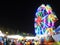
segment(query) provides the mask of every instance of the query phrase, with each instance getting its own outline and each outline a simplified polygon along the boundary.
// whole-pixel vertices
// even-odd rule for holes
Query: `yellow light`
[[[8,32],[5,33],[8,34]]]
[[[52,10],[52,8],[48,5],[46,5],[46,10]]]
[[[52,21],[56,20],[57,17],[53,14],[51,14],[48,16],[48,20],[49,19]]]
[[[53,33],[53,28],[48,28],[46,29],[51,36]]]

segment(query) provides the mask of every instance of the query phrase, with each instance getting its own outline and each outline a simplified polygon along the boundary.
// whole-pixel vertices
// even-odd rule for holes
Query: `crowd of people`
[[[46,42],[47,41],[42,38],[38,40],[31,39],[29,40],[26,39],[20,40],[15,39],[11,38],[12,39],[5,37],[0,37],[0,45],[48,45],[48,43]]]

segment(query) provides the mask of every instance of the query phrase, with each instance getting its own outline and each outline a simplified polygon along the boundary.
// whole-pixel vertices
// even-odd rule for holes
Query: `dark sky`
[[[35,0],[24,0],[26,1],[23,0],[21,1],[1,1],[0,6],[0,25],[2,25],[6,27],[8,27],[14,29],[16,29],[13,31],[17,30],[17,29],[21,32],[29,32],[34,33],[34,18],[36,10],[41,4],[50,4],[53,10],[57,16],[59,20],[57,21],[55,25],[56,25],[56,28],[60,23],[60,5],[59,7],[60,2],[56,0],[52,0],[54,1],[50,0],[51,1],[44,0],[37,0],[39,1]]]

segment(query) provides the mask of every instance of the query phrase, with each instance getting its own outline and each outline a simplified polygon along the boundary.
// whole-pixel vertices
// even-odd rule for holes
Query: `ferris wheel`
[[[35,31],[36,35],[40,35],[43,34],[41,35],[46,34],[53,32],[54,24],[55,23],[57,19],[56,15],[52,12],[52,8],[48,5],[45,6],[43,3],[41,6],[39,6],[35,15],[35,24],[34,22]]]

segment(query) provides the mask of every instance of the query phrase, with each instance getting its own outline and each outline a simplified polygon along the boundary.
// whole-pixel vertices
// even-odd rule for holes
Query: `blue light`
[[[58,26],[56,30],[55,31],[55,32],[59,32],[60,30],[60,26]]]

